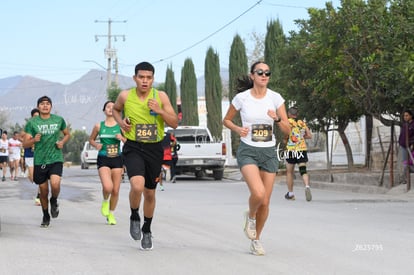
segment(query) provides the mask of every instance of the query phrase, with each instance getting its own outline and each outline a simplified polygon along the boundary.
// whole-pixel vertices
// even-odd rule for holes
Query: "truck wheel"
[[[220,170],[222,169],[218,170],[213,170],[213,178],[216,180],[222,180],[224,174],[224,170]]]
[[[195,174],[196,179],[200,179],[204,177],[205,177],[205,172],[201,170],[202,171],[196,171]]]

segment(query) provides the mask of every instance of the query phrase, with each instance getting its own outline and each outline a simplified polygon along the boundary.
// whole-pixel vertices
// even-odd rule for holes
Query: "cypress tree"
[[[242,76],[248,74],[248,61],[246,53],[246,49],[244,44],[240,36],[236,35],[233,39],[230,52],[229,59],[229,98],[230,104],[236,93],[236,89],[237,79]],[[232,153],[234,157],[240,142],[240,138],[238,134],[232,132],[231,135]],[[241,125],[241,119],[238,113],[233,120],[236,125]]]
[[[265,39],[265,48],[264,53],[265,61],[269,66],[272,73],[269,81],[268,88],[280,93],[282,96],[286,97],[287,95],[280,86],[281,72],[281,66],[279,60],[279,56],[286,44],[286,38],[283,32],[282,26],[279,20],[271,20],[267,25],[267,31]],[[276,141],[281,148],[285,148],[284,140],[284,136],[282,132],[277,130],[278,129],[276,125],[274,125],[274,132],[276,139]]]
[[[211,46],[207,52],[205,63],[205,93],[207,113],[207,125],[213,137],[218,140],[222,140],[222,131],[223,127],[222,122],[222,110],[221,106],[222,98],[222,84],[220,74],[220,70],[219,57],[217,53],[216,54]]]
[[[268,86],[269,88],[282,94],[283,96],[284,92],[280,88],[279,84],[281,76],[281,71],[279,59],[279,56],[286,44],[286,38],[283,32],[282,26],[279,20],[271,20],[267,25],[267,31],[266,35],[265,40],[264,61],[268,64],[272,73]]]
[[[176,113],[178,112],[177,105],[177,87],[175,79],[173,70],[172,69],[172,65],[168,65],[167,68],[165,84],[165,90],[170,99],[172,105]]]
[[[180,90],[181,96],[182,121],[183,125],[195,126],[199,126],[198,108],[197,87],[197,82],[195,72],[194,65],[191,58],[187,58],[184,63],[181,74]]]

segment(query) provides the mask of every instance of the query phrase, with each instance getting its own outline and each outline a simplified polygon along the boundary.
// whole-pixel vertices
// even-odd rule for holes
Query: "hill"
[[[0,128],[6,129],[11,125],[19,124],[23,126],[26,118],[30,117],[30,110],[36,107],[37,99],[45,94],[53,100],[53,106],[52,113],[60,115],[64,117],[67,123],[71,125],[72,129],[85,130],[89,133],[95,123],[103,119],[102,106],[107,99],[106,84],[106,72],[99,70],[91,70],[77,80],[67,85],[40,79],[29,76],[16,76],[0,79],[0,94],[1,98],[0,107],[0,112],[6,114],[7,120],[6,125],[0,125]],[[118,75],[119,88],[125,89],[136,86],[131,76],[127,76]],[[204,97],[204,77],[198,77],[197,82],[198,96]],[[228,71],[223,70],[222,74],[223,84],[223,88],[227,89]],[[179,83],[176,91],[179,93]]]
[[[7,129],[8,125],[24,124],[26,118],[30,117],[30,110],[36,107],[37,99],[45,94],[52,99],[53,105],[52,113],[63,116],[73,129],[84,129],[89,132],[94,124],[103,118],[102,109],[103,103],[107,100],[106,93],[106,80],[103,73],[98,70],[92,70],[71,84],[65,85],[36,78],[29,76],[20,76],[0,79],[0,94],[2,98],[0,105],[0,112],[4,112],[8,117],[7,125],[0,125],[0,127]],[[119,76],[120,88],[131,87],[136,85],[130,77]]]

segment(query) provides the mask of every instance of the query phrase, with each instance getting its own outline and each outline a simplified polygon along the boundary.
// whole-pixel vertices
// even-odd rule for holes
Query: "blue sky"
[[[114,21],[111,26],[111,35],[125,35],[126,41],[119,37],[116,42],[112,39],[111,46],[116,49],[119,62],[119,74],[132,76],[135,64],[144,61],[152,62],[156,68],[155,81],[164,82],[167,65],[172,65],[177,85],[180,81],[180,74],[185,58],[192,58],[197,76],[203,75],[205,55],[210,45],[218,54],[222,67],[227,67],[231,43],[235,35],[239,34],[245,41],[248,52],[252,48],[250,35],[254,32],[264,35],[266,31],[266,24],[271,20],[279,19],[286,34],[291,30],[296,30],[294,19],[308,19],[307,7],[325,8],[325,0],[210,0],[206,1],[182,0],[83,0],[61,1],[57,0],[27,1],[14,0],[2,2],[0,12],[1,38],[0,79],[16,75],[31,76],[65,84],[71,83],[92,69],[101,69],[108,66],[103,50],[108,46],[108,37],[100,37],[96,43],[95,35],[108,35],[108,18]],[[339,5],[340,0],[333,0],[335,8]],[[95,62],[83,62],[91,59]]]

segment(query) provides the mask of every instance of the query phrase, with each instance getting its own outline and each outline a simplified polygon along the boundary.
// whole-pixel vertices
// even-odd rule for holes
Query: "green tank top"
[[[113,157],[119,156],[121,152],[120,149],[120,141],[116,137],[117,134],[121,134],[121,130],[119,125],[117,124],[113,126],[110,127],[105,125],[105,121],[102,121],[100,124],[99,136],[100,142],[103,145],[101,149],[98,153],[98,155],[104,156]]]
[[[161,108],[163,107],[157,89],[152,88],[147,97],[143,100],[139,99],[136,92],[136,88],[131,88],[128,94],[124,107],[124,115],[130,119],[131,125],[131,129],[129,132],[125,132],[125,136],[128,140],[137,141],[137,124],[138,127],[143,125],[144,127],[148,125],[155,124],[157,132],[155,140],[149,141],[139,141],[141,142],[148,143],[161,142],[164,136],[164,120],[160,115],[156,114],[151,114],[148,105],[148,100],[153,98],[157,101]]]

